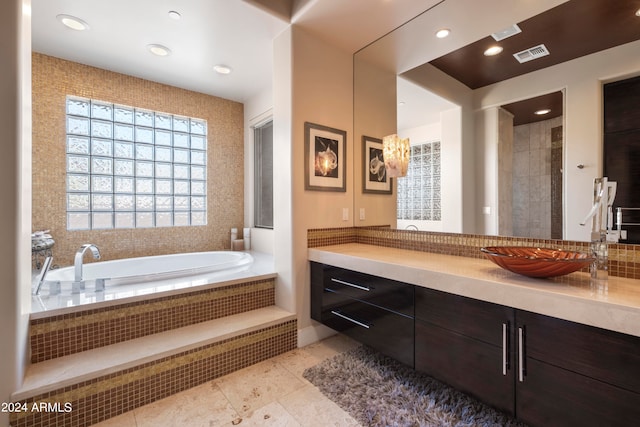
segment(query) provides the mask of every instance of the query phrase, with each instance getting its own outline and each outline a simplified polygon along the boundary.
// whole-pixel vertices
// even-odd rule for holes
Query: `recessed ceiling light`
[[[162,56],[162,57],[170,55],[171,51],[169,48],[162,45],[156,44],[149,44],[147,47],[150,52],[157,56]]]
[[[179,20],[181,19],[181,15],[179,12],[175,11],[169,11],[168,14],[171,19],[175,20]]]
[[[450,30],[445,28],[441,29],[436,32],[436,37],[439,38],[445,38],[450,35]]]
[[[640,9],[638,9],[635,13],[635,15],[640,17]]]
[[[549,113],[552,111],[549,109],[540,109],[542,110],[538,110],[533,114],[540,115],[544,115]]]
[[[212,68],[218,73],[221,74],[226,75],[231,73],[231,68],[227,66],[223,65],[216,65]]]
[[[493,46],[484,51],[484,55],[487,56],[493,56],[498,54],[502,52],[503,50],[503,48],[499,46]]]
[[[81,31],[86,30],[90,28],[86,22],[79,18],[69,15],[64,14],[60,14],[55,17],[64,25],[74,30]]]

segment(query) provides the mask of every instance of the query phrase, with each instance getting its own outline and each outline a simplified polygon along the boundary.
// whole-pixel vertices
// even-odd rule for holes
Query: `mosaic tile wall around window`
[[[63,266],[72,264],[75,251],[85,242],[99,245],[103,260],[183,252],[229,249],[229,229],[243,226],[244,150],[243,107],[240,103],[79,64],[40,54],[34,53],[32,59],[33,95],[33,149],[32,153],[33,175],[33,208],[32,221],[34,230],[49,230],[55,242],[53,249],[54,263]],[[158,228],[118,228],[98,230],[67,230],[67,167],[66,104],[67,96],[98,100],[115,105],[131,106],[149,111],[160,112],[179,117],[196,118],[206,122],[207,151],[203,162],[206,166],[206,208],[206,218],[197,219],[202,225],[181,227],[169,226]]]

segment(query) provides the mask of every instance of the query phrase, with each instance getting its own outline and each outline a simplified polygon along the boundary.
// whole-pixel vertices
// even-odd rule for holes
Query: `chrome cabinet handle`
[[[370,325],[365,324],[365,323],[358,321],[343,314],[337,311],[332,310],[331,313],[339,317],[358,325],[367,329],[369,329]]]
[[[340,280],[339,279],[331,278],[331,281],[338,283],[355,288],[366,291],[370,291],[372,289],[371,288],[355,284]]]
[[[524,328],[519,326],[518,331],[518,361],[519,365],[518,370],[518,378],[519,382],[524,382],[525,369],[524,368]]]
[[[507,337],[508,331],[508,327],[507,323],[502,323],[502,343],[503,349],[502,356],[502,372],[503,376],[507,376],[508,362],[508,347],[507,349],[508,341]]]

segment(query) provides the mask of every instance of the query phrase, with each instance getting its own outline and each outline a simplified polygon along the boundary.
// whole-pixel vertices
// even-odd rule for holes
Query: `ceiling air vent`
[[[500,41],[507,38],[522,32],[518,25],[517,24],[513,24],[513,25],[507,28],[492,34],[491,35],[496,41]]]
[[[549,55],[549,51],[544,44],[543,44],[527,49],[512,55],[521,63],[527,62],[533,60]]]

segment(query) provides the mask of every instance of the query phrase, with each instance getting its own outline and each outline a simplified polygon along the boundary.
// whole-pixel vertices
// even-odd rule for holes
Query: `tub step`
[[[249,281],[218,283],[192,289],[181,290],[177,293],[171,292],[159,292],[130,300],[118,300],[75,307],[70,312],[68,309],[39,312],[31,315],[29,332],[30,336],[30,359],[33,364],[94,349],[212,320],[238,314],[243,312],[275,305],[275,276],[268,275]]]
[[[48,425],[55,420],[60,425],[67,425],[65,418],[75,418],[74,425],[89,425],[162,398],[290,350],[296,347],[297,328],[295,315],[275,306],[270,306],[143,337],[33,364],[28,367],[23,385],[12,396],[14,402],[24,402],[29,406],[45,401],[63,407],[66,403],[72,407],[71,414],[50,412],[18,414],[11,421],[11,425]],[[36,417],[30,420],[20,420],[20,417]]]

